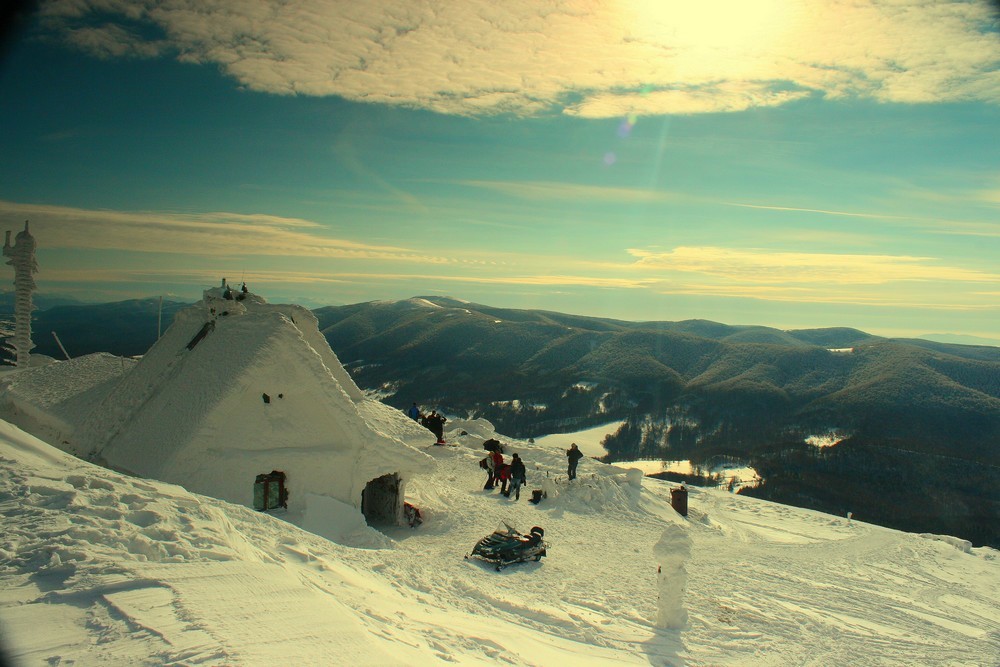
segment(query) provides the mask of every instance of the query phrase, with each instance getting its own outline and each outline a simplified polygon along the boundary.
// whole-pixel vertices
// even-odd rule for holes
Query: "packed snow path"
[[[669,484],[645,478],[639,491],[624,472],[584,459],[578,479],[567,484],[561,454],[517,443],[530,479],[519,503],[483,488],[481,437],[455,438],[459,447],[427,447],[439,469],[413,479],[408,497],[425,512],[422,527],[387,529],[389,548],[363,548],[334,543],[297,529],[281,519],[186,492],[178,486],[132,478],[83,463],[0,422],[0,509],[4,528],[0,550],[0,624],[14,665],[146,664],[151,665],[375,664],[898,665],[995,665],[1000,651],[1000,564],[993,549],[970,549],[960,541],[922,537],[716,491],[690,490],[691,516],[682,519],[669,507]],[[680,525],[692,540],[684,602],[690,623],[683,631],[658,630],[655,545],[668,525]],[[513,566],[499,573],[486,564],[462,557],[504,518],[522,530],[541,525],[552,548],[541,562]],[[552,493],[536,507],[526,500],[543,482]],[[378,543],[375,533],[344,541]]]

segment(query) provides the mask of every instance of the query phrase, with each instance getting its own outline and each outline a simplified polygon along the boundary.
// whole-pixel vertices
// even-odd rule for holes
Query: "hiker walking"
[[[571,443],[571,447],[567,450],[566,454],[568,461],[568,477],[570,481],[576,478],[576,471],[579,460],[583,457],[583,453],[579,449],[576,443]]]
[[[499,481],[501,488],[500,490],[502,495],[509,498],[510,492],[509,486],[511,479],[511,466],[505,463],[498,466],[497,479]]]
[[[515,500],[519,500],[519,494],[521,486],[526,484],[526,469],[523,462],[517,453],[513,453],[510,465],[510,483],[511,485],[508,497],[512,492]]]

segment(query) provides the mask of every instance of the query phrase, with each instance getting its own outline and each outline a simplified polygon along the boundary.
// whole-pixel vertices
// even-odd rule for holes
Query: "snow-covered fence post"
[[[656,626],[663,629],[681,629],[685,627],[688,619],[683,604],[683,596],[686,585],[686,574],[685,565],[690,556],[691,540],[685,528],[678,524],[671,524],[666,528],[653,549],[655,557],[659,565],[657,577],[658,593],[658,608]]]
[[[35,256],[36,242],[29,232],[29,225],[27,220],[24,229],[15,236],[15,244],[11,246],[10,241],[11,231],[7,231],[2,255],[12,258],[6,263],[15,268],[15,333],[12,344],[16,352],[16,367],[28,367],[30,360],[30,351],[33,346],[31,339],[31,313],[33,309],[32,294],[36,286],[32,274],[37,273],[38,268]]]

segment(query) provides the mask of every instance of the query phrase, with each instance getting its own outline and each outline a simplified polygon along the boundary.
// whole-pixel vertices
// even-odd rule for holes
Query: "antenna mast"
[[[15,333],[12,344],[16,352],[16,367],[28,367],[30,362],[30,351],[34,346],[31,341],[31,313],[33,309],[32,294],[36,287],[32,274],[37,273],[38,268],[35,256],[36,242],[29,232],[29,222],[25,221],[25,229],[16,235],[14,246],[10,243],[11,231],[7,231],[2,255],[11,258],[6,264],[13,266],[15,271]]]

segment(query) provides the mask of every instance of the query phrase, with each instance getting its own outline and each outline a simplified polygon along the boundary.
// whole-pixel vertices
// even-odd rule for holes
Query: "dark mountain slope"
[[[63,305],[37,311],[33,315],[32,332],[36,347],[32,352],[62,359],[63,355],[51,333],[55,330],[70,356],[76,356],[103,351],[123,356],[143,355],[157,339],[159,317],[161,331],[165,331],[171,322],[175,313],[190,304],[163,300],[161,312],[159,297],[95,305]]]

